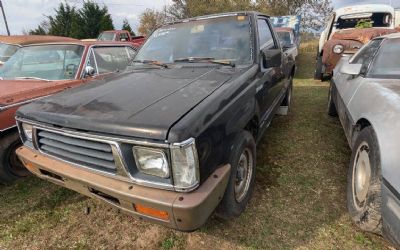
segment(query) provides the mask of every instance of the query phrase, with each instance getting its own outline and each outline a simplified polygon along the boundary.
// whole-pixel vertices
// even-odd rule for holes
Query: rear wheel
[[[328,103],[327,112],[329,116],[336,117],[338,116],[337,110],[334,102],[332,97],[333,95],[333,84],[331,81],[328,96]]]
[[[21,146],[20,138],[17,132],[11,132],[0,139],[1,142],[0,147],[0,183],[10,183],[18,179],[18,178],[25,177],[29,175],[29,171],[25,168],[18,158],[15,152],[17,148]]]
[[[358,135],[354,145],[350,163],[347,181],[347,202],[349,213],[353,220],[362,230],[374,233],[381,234],[382,232],[382,223],[381,208],[382,204],[381,191],[381,165],[379,148],[375,132],[371,127],[365,127]]]
[[[247,204],[250,199],[254,186],[255,171],[256,163],[256,145],[253,137],[248,131],[244,131],[237,134],[233,140],[229,157],[229,162],[231,165],[231,172],[229,181],[223,198],[217,209],[217,215],[224,219],[228,219],[237,217],[244,211]]]
[[[322,55],[318,54],[316,60],[316,67],[314,77],[315,80],[319,80],[323,81],[323,68]]]

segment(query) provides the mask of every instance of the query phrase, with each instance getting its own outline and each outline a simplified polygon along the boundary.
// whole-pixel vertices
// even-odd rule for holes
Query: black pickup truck
[[[191,231],[200,227],[214,211],[223,218],[237,217],[243,212],[253,190],[256,164],[256,144],[277,112],[287,112],[290,104],[295,65],[293,59],[284,55],[267,15],[253,12],[238,12],[199,17],[172,23],[157,29],[141,48],[127,71],[51,97],[39,100],[19,109],[17,113],[17,123],[24,146],[16,150],[17,154],[26,167],[37,176],[91,197],[100,199],[130,214],[182,231]]]

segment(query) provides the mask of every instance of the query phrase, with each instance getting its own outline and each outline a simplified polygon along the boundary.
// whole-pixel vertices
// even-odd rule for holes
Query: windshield
[[[4,43],[0,43],[0,63],[5,62],[13,55],[14,55],[19,48],[19,46],[15,45],[6,44]]]
[[[114,40],[115,36],[115,33],[109,32],[104,32],[100,34],[98,38],[99,41],[114,41],[115,39]]]
[[[379,27],[390,27],[392,19],[392,17],[390,13],[381,13],[377,12],[379,13],[361,13],[346,15],[339,17],[335,25],[337,30],[338,29],[360,28]]]
[[[375,59],[372,64],[369,73],[368,71],[368,76],[372,78],[396,78],[396,79],[400,78],[400,39],[389,39],[384,41],[381,46]]]
[[[285,32],[279,31],[281,32],[277,32],[280,40],[286,45],[290,45],[293,44],[291,37],[291,36],[290,32]]]
[[[84,47],[79,45],[42,45],[40,46],[34,46],[24,47],[18,50],[4,65],[0,70],[0,77],[4,79],[29,78],[37,78],[51,80],[76,79],[74,78],[79,68],[81,61]]]
[[[248,63],[252,60],[251,49],[251,42],[250,21],[248,16],[230,16],[226,17],[219,17],[181,23],[163,27],[154,32],[140,50],[134,60],[139,61],[149,60],[164,63],[172,63],[177,60],[187,58],[209,58],[214,60],[229,61],[239,64]]]

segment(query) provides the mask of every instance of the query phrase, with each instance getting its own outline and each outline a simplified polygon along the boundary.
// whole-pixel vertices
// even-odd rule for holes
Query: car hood
[[[55,86],[55,82],[60,83],[65,83],[69,81],[51,81],[29,80],[0,80],[0,107],[10,105],[28,100],[45,95],[46,95],[47,90],[51,89]]]
[[[392,33],[398,32],[394,29],[382,28],[368,28],[360,29],[354,28],[356,29],[348,29],[336,31],[332,36],[332,39],[341,40],[351,40],[358,41],[364,44],[368,42],[373,38]]]
[[[61,93],[35,102],[20,109],[16,115],[33,120],[59,126],[88,131],[133,137],[160,140],[166,140],[169,128],[195,106],[232,77],[239,69],[232,69],[224,71],[208,67],[185,67],[183,68],[161,69],[150,69],[121,74]]]

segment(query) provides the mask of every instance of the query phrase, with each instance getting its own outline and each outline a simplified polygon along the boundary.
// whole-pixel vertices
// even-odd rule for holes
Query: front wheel
[[[349,213],[353,220],[362,230],[374,233],[381,234],[382,232],[382,223],[381,208],[382,204],[381,189],[381,165],[379,147],[375,132],[372,127],[365,127],[358,135],[354,145],[350,163],[347,181],[347,204]]]
[[[229,181],[223,198],[217,209],[217,215],[224,219],[228,219],[237,217],[245,210],[246,206],[250,199],[254,186],[256,159],[256,145],[253,136],[248,131],[243,131],[236,135],[231,144],[229,158],[229,162],[231,165],[231,172]]]
[[[15,152],[17,148],[21,146],[20,138],[17,132],[11,132],[0,139],[0,183],[11,183],[19,178],[29,176],[29,172],[23,165],[19,160]]]

